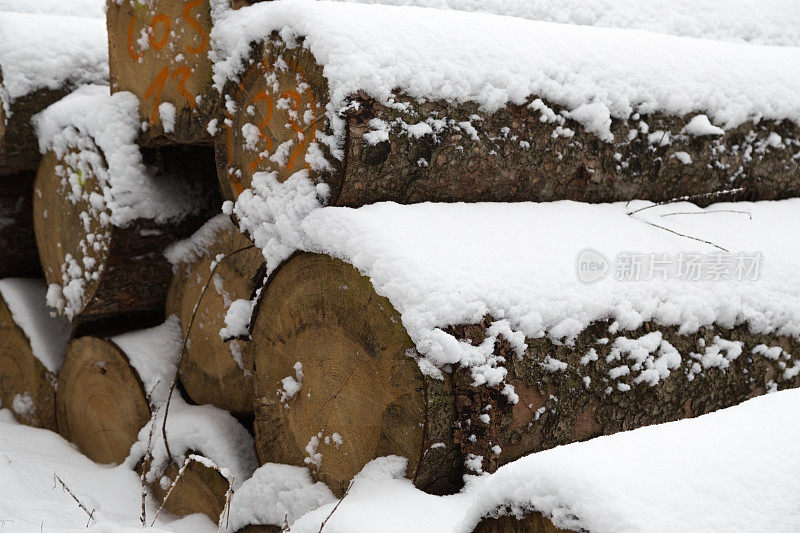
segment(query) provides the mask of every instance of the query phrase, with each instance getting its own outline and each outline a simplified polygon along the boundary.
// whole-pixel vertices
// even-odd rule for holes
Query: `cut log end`
[[[431,480],[438,453],[425,454],[427,447],[425,416],[428,401],[426,381],[413,358],[406,355],[414,346],[400,322],[400,318],[387,299],[375,294],[369,280],[347,264],[327,256],[301,253],[283,265],[267,286],[253,328],[256,448],[260,461],[306,465],[337,494],[342,495],[350,481],[368,461],[380,456],[397,455],[409,458],[408,477]]]
[[[94,337],[85,337],[72,341],[68,347],[65,361],[59,373],[56,406],[59,433],[68,440],[76,444],[85,455],[94,461],[102,464],[121,463],[127,456],[141,429],[150,418],[150,410],[142,383],[123,352],[112,342]]]
[[[317,157],[322,157],[321,146],[317,141],[318,133],[329,133],[326,123],[327,84],[312,55],[302,47],[286,50],[269,41],[261,53],[255,54],[258,59],[242,77],[242,81],[228,86],[226,93],[235,103],[236,112],[227,112],[224,131],[216,136],[215,143],[221,191],[226,199],[235,200],[242,191],[250,186],[255,172],[274,172],[281,183],[298,171],[307,170],[311,178],[315,175],[310,163],[309,150],[320,151]]]
[[[552,521],[545,517],[540,512],[528,512],[521,520],[512,515],[502,515],[498,517],[486,517],[482,519],[473,531],[473,533],[568,533],[573,530],[562,529],[555,526]]]
[[[184,335],[188,333],[186,350],[181,367],[181,381],[187,394],[196,404],[211,404],[223,409],[237,413],[252,412],[252,356],[247,346],[248,341],[238,339],[223,341],[219,331],[226,326],[224,320],[232,301],[251,298],[254,292],[261,284],[263,257],[257,248],[244,249],[252,244],[246,237],[231,227],[216,235],[216,242],[203,257],[192,263],[179,265],[167,297],[167,313],[179,316]],[[203,292],[211,274],[211,264],[219,254],[232,255],[221,260],[207,289]],[[192,329],[188,331],[196,305],[197,310]]]
[[[226,505],[226,498],[229,488],[229,481],[216,470],[197,461],[191,459],[176,483],[180,467],[172,463],[167,466],[156,481],[150,484],[151,491],[158,501],[162,502],[166,511],[178,516],[187,516],[192,514],[201,513],[209,517],[213,522],[217,523]],[[166,500],[165,499],[173,483],[174,487]]]
[[[0,295],[0,405],[10,409],[16,419],[24,424],[56,431],[55,403],[54,399],[56,379],[33,354],[29,339],[15,321],[6,303]]]
[[[180,2],[162,0],[144,3],[133,0],[127,0],[120,2],[108,2],[107,23],[109,38],[109,61],[112,92],[131,91],[139,98],[141,120],[148,125],[148,131],[143,134],[143,140],[150,141],[165,137],[172,142],[191,143],[210,143],[210,137],[205,128],[215,104],[209,94],[211,83],[211,63],[207,56],[210,46],[211,19],[208,0],[192,0]]]

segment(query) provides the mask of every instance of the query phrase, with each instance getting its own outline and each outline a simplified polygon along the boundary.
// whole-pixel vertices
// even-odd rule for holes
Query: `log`
[[[492,516],[484,517],[479,523],[473,531],[473,533],[568,533],[572,530],[561,529],[553,525],[552,521],[542,515],[540,512],[527,512],[524,517],[520,519],[510,514],[501,515],[496,517]]]
[[[226,326],[224,320],[232,301],[252,298],[256,290],[262,286],[264,257],[257,248],[244,249],[252,243],[225,218],[223,226],[214,229],[213,242],[199,257],[193,255],[178,264],[167,297],[167,314],[176,314],[179,318],[187,344],[180,369],[180,379],[186,393],[197,404],[210,404],[235,413],[252,413],[252,358],[247,347],[247,339],[223,340],[219,331]],[[212,262],[218,263],[208,289],[204,290],[211,275]],[[237,253],[217,262],[216,258],[221,254],[227,255]],[[196,310],[193,327],[188,329]]]
[[[49,370],[34,352],[31,339],[11,310],[12,305],[20,313],[39,318],[46,312],[44,300],[44,288],[39,286],[36,280],[5,280],[0,281],[0,405],[9,409],[18,421],[25,424],[54,431],[56,430],[55,404],[56,368]],[[46,320],[41,323],[25,323],[26,327],[30,325],[45,327],[51,327],[51,331],[30,333],[37,335],[53,336],[53,351],[59,351],[65,348],[69,330],[58,320]],[[37,306],[37,309],[19,309],[19,306]],[[12,291],[16,294],[6,295],[5,291]],[[26,301],[20,297],[31,296]],[[9,303],[11,297],[18,299]],[[26,295],[21,295],[20,291],[25,291]]]
[[[214,208],[217,202],[207,180],[207,150],[178,147],[143,153],[145,162],[159,167],[160,179],[186,184],[197,197],[199,207],[182,217],[160,222],[147,218],[139,218],[125,224],[115,225],[107,204],[114,191],[108,187],[104,155],[89,139],[91,148],[87,150],[72,149],[59,158],[52,150],[44,156],[35,180],[33,206],[36,240],[45,277],[51,288],[48,301],[85,333],[109,333],[163,322],[164,302],[172,274],[171,266],[162,253],[165,247],[195,230]],[[98,207],[97,198],[103,198],[107,201]]]
[[[252,321],[256,450],[260,461],[310,466],[313,474],[341,496],[351,478],[371,459],[390,454],[408,457],[408,476],[423,490],[440,494],[458,489],[466,458],[478,459],[480,470],[488,472],[529,453],[624,430],[696,416],[731,406],[770,390],[800,386],[800,373],[787,371],[797,363],[800,343],[795,337],[751,333],[746,326],[702,328],[695,334],[679,334],[678,329],[647,322],[635,331],[610,332],[609,323],[595,323],[578,336],[574,346],[558,345],[547,339],[526,339],[528,347],[522,357],[516,357],[509,342],[500,336],[493,349],[506,360],[507,382],[513,385],[520,400],[513,405],[499,387],[475,386],[469,368],[452,368],[439,380],[423,375],[412,357],[414,346],[389,300],[377,294],[368,279],[348,264],[328,256],[300,252],[284,263],[271,277]],[[606,360],[617,337],[637,338],[657,330],[681,355],[680,367],[651,387],[646,381],[634,381],[633,372],[615,382],[608,372],[620,362]],[[717,344],[717,338],[742,342],[740,357],[730,357],[728,368],[702,367],[692,352]],[[484,341],[491,318],[480,323],[451,327],[448,331],[458,339],[477,345]],[[758,345],[781,346],[784,354],[776,358],[751,352]],[[566,364],[562,372],[548,369],[548,356]],[[580,362],[591,347],[596,349],[597,361]]]
[[[181,468],[173,463],[169,463],[163,471],[157,481],[149,484],[151,491],[156,499],[162,502],[166,511],[181,517],[199,513],[206,514],[214,523],[218,522],[226,504],[226,495],[229,489],[229,482],[220,472],[193,459],[189,459],[187,466],[175,482]],[[166,500],[165,499],[174,482],[174,487]]]
[[[130,91],[138,97],[140,104],[140,118],[148,126],[138,141],[143,145],[166,143],[197,144],[211,144],[212,140],[207,128],[214,114],[220,94],[211,87],[212,62],[209,58],[212,19],[208,0],[158,0],[144,4],[135,0],[124,0],[119,2],[109,1],[107,5],[107,25],[109,40],[109,67],[112,92]],[[165,124],[159,108],[163,104],[171,104],[175,112],[174,125]],[[232,0],[229,4],[235,9],[254,2],[246,0]]]
[[[59,373],[56,406],[59,433],[66,439],[77,445],[81,452],[94,461],[103,464],[121,464],[127,456],[141,429],[150,420],[150,410],[142,382],[130,364],[125,353],[112,341],[96,337],[82,337],[70,342],[64,363]]]
[[[67,89],[52,90],[46,89],[41,89],[17,99],[10,104],[10,113],[5,112],[4,106],[0,106],[0,175],[14,174],[25,171],[35,171],[41,158],[37,137],[31,122],[33,116],[60,99],[68,93]],[[0,75],[0,87],[3,79]]]
[[[640,199],[662,201],[678,197],[744,188],[728,198],[753,200],[786,198],[800,194],[800,165],[791,146],[800,136],[797,124],[787,120],[748,122],[719,135],[693,136],[681,132],[690,118],[654,113],[611,122],[614,142],[605,142],[576,121],[561,114],[564,109],[531,96],[524,105],[507,105],[490,114],[475,103],[419,100],[396,93],[392,108],[376,101],[363,92],[354,92],[344,105],[333,104],[323,65],[301,43],[290,48],[274,35],[262,45],[254,45],[248,69],[224,87],[223,98],[234,103],[221,119],[215,141],[220,186],[224,197],[231,201],[251,185],[254,172],[277,172],[278,182],[301,170],[330,186],[330,205],[355,207],[376,202],[537,201],[573,200],[591,202],[607,202]],[[343,124],[342,156],[334,157],[328,146],[335,131],[330,114],[333,107]],[[773,144],[774,134],[788,140],[782,144]]]
[[[0,177],[0,277],[32,277],[41,275],[41,268],[35,238],[32,212],[33,188],[35,174],[30,172],[23,172],[17,174]]]

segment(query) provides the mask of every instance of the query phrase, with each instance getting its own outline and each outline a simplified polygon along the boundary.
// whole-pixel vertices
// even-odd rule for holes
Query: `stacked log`
[[[49,317],[45,302],[46,289],[42,281],[30,279],[2,279],[0,283],[0,405],[8,408],[21,423],[56,431],[55,400],[56,375],[63,359],[70,330],[63,320]]]
[[[263,283],[263,255],[231,222],[227,216],[221,214],[202,227],[186,244],[180,242],[174,247],[176,251],[196,240],[207,241],[208,245],[196,254],[190,252],[186,257],[176,257],[175,272],[168,294],[166,313],[178,316],[187,342],[180,370],[181,382],[187,395],[197,404],[209,404],[239,414],[252,412],[252,361],[247,345],[248,339],[235,338],[223,339],[220,331],[226,327],[225,318],[232,302],[241,299],[250,300]]]
[[[398,94],[390,107],[362,92],[354,92],[337,114],[344,141],[343,156],[332,156],[328,144],[317,141],[335,135],[330,109],[338,107],[332,102],[323,64],[302,43],[290,46],[275,35],[254,48],[246,71],[224,87],[223,98],[231,103],[214,141],[222,196],[233,201],[251,184],[254,172],[275,172],[280,183],[297,171],[307,170],[311,178],[330,185],[330,205],[355,207],[380,201],[417,202],[494,201],[498,202],[570,200],[592,202],[608,202],[641,199],[657,201],[742,188],[732,198],[750,200],[786,198],[800,193],[800,168],[790,141],[780,146],[770,144],[774,134],[790,140],[800,138],[795,122],[754,121],[707,136],[691,136],[681,132],[690,119],[657,112],[611,123],[614,142],[603,140],[573,119],[560,107],[533,97],[523,105],[509,104],[489,114],[476,103],[423,100]]]
[[[194,231],[214,208],[216,197],[212,174],[208,172],[208,151],[201,148],[170,147],[142,152],[143,165],[140,176],[129,177],[126,187],[117,195],[113,186],[119,172],[131,172],[131,167],[111,168],[107,160],[115,155],[105,153],[90,133],[83,133],[59,150],[52,149],[45,154],[36,177],[33,206],[36,240],[45,277],[51,288],[50,303],[85,332],[98,331],[111,332],[136,326],[151,325],[163,320],[164,302],[171,277],[171,266],[161,252],[170,244]],[[140,196],[147,201],[170,202],[170,194],[176,204],[169,207],[177,214],[170,218],[160,217],[160,213],[137,213],[135,205],[130,207],[134,213],[121,220],[114,216],[113,205],[121,199]],[[139,150],[132,146],[122,150]]]
[[[32,193],[35,174],[31,172],[23,172],[0,177],[0,222],[0,277],[29,277],[41,275],[41,270],[36,245],[32,212]]]
[[[324,255],[302,253],[285,262],[271,278],[253,322],[254,393],[256,445],[260,461],[307,465],[340,496],[353,476],[372,458],[391,454],[408,457],[408,476],[419,488],[432,493],[450,493],[460,486],[465,459],[478,458],[477,470],[492,472],[499,466],[530,453],[605,434],[696,416],[730,406],[767,391],[771,382],[780,388],[800,386],[800,375],[785,376],[786,361],[745,355],[732,361],[726,371],[712,368],[693,380],[687,379],[695,362],[688,354],[699,346],[713,344],[715,336],[743,343],[742,354],[749,354],[756,345],[782,346],[787,354],[800,354],[800,344],[795,337],[754,334],[746,328],[702,328],[693,335],[681,335],[677,328],[648,323],[625,334],[633,339],[656,330],[683,355],[681,367],[655,386],[635,382],[618,389],[609,387],[606,356],[615,342],[607,324],[598,323],[583,331],[573,346],[558,345],[547,339],[528,339],[525,354],[516,358],[507,339],[496,341],[495,352],[506,358],[507,382],[514,386],[520,400],[512,405],[499,387],[473,386],[470,371],[456,368],[441,380],[424,375],[412,357],[414,346],[390,300],[377,294],[368,279],[347,263]],[[487,322],[451,328],[453,336],[476,346],[484,341]],[[549,372],[542,364],[548,356],[566,363],[569,372]],[[587,366],[578,362],[593,346],[599,358]],[[296,389],[286,385],[287,377],[297,383]],[[599,345],[595,340],[606,337],[609,342]]]

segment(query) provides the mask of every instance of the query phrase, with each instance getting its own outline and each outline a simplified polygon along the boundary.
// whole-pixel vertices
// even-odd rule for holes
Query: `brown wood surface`
[[[196,404],[210,404],[229,411],[240,413],[252,411],[252,355],[247,347],[248,339],[222,340],[219,331],[225,326],[224,319],[231,302],[240,299],[250,299],[263,280],[263,257],[260,250],[254,247],[234,254],[218,263],[213,279],[202,297],[203,291],[211,274],[211,265],[219,254],[230,254],[251,245],[250,241],[232,225],[218,233],[215,242],[202,257],[190,263],[178,264],[167,297],[167,314],[175,314],[179,317],[184,335],[188,335],[187,347],[181,365],[181,381],[187,394]],[[187,330],[196,307],[197,311],[191,331]],[[234,357],[239,357],[242,365],[238,364]]]
[[[441,381],[423,377],[411,356],[413,346],[389,300],[376,294],[368,279],[339,259],[304,253],[288,259],[270,279],[253,323],[254,394],[256,446],[260,461],[306,465],[340,495],[351,478],[371,459],[393,453],[409,458],[408,476],[421,488],[435,493],[456,490],[463,471],[463,459],[472,454],[483,457],[483,470],[488,472],[528,454],[606,434],[700,415],[735,405],[775,387],[782,389],[800,386],[800,376],[787,378],[783,371],[800,359],[800,342],[797,338],[751,333],[746,326],[701,329],[696,334],[680,334],[677,328],[648,323],[634,331],[609,332],[609,323],[594,323],[577,337],[574,346],[557,345],[546,339],[527,339],[528,350],[518,358],[504,339],[497,340],[494,351],[505,358],[509,383],[513,385],[520,400],[512,405],[497,387],[475,386],[469,369],[456,367]],[[609,369],[623,363],[605,360],[616,337],[636,338],[657,330],[681,355],[681,366],[655,385],[633,382],[634,372],[621,379],[631,389],[623,393],[609,377]],[[742,343],[742,353],[727,369],[709,368],[688,379],[696,360],[690,354],[713,344],[715,336]],[[490,318],[481,323],[448,328],[457,339],[477,345],[483,342]],[[323,442],[317,448],[322,454],[320,466],[306,461],[311,455],[306,448],[314,436],[330,437],[335,431],[343,437],[341,447]],[[302,362],[302,389],[288,401],[281,402],[282,379],[296,376],[295,363]],[[750,352],[756,345],[781,346],[788,355],[777,361]],[[568,364],[567,370],[552,373],[544,367],[548,356]],[[579,361],[594,346],[600,358],[583,366]],[[610,339],[605,345],[596,343],[601,337]],[[479,418],[488,413],[488,423]]]
[[[141,381],[122,350],[112,342],[96,337],[83,337],[70,342],[64,363],[59,373],[56,400],[56,409],[59,433],[65,438],[77,445],[81,452],[94,461],[103,464],[121,464],[128,455],[131,447],[137,439],[139,431],[150,420],[150,410]]]
[[[276,171],[280,182],[298,170],[309,169],[311,177],[331,185],[331,205],[356,206],[382,201],[409,203],[428,201],[544,201],[567,200],[605,202],[639,199],[662,201],[681,196],[744,188],[741,192],[723,199],[777,199],[800,195],[800,162],[794,155],[793,144],[800,140],[800,127],[790,121],[746,123],[719,136],[691,137],[680,132],[692,116],[679,117],[655,114],[612,122],[613,142],[604,142],[571,119],[561,119],[563,124],[543,121],[543,112],[527,105],[508,105],[491,114],[470,103],[414,100],[398,93],[394,100],[406,107],[405,111],[387,107],[360,93],[351,95],[349,107],[343,113],[345,133],[342,160],[336,160],[322,144],[313,142],[333,132],[324,108],[330,102],[327,82],[313,55],[302,47],[288,48],[275,36],[264,45],[254,46],[251,65],[238,81],[228,83],[223,94],[235,103],[235,112],[223,112],[215,142],[221,191],[230,200],[250,185],[255,171]],[[373,118],[395,125],[386,140],[372,145],[366,139]],[[312,144],[319,148],[330,164],[330,169],[313,173],[304,158]],[[397,124],[414,125],[425,121],[446,124],[438,131],[415,138]],[[292,141],[287,157],[276,157],[279,145]],[[774,147],[767,139],[774,131],[786,142]],[[258,142],[248,142],[242,126],[258,134]],[[693,163],[683,164],[679,151],[688,154]],[[551,105],[552,112],[560,117],[561,108]],[[710,203],[711,197],[697,202]]]
[[[0,176],[0,277],[41,277],[41,270],[35,238],[32,209],[34,173],[30,172],[23,172],[15,174]]]
[[[528,512],[521,520],[511,515],[502,515],[498,517],[487,517],[483,518],[473,531],[473,533],[568,533],[573,530],[562,529],[553,525],[552,521],[548,519],[538,512]]]
[[[221,514],[225,506],[229,484],[228,480],[216,470],[191,459],[183,473],[166,501],[164,500],[172,483],[177,477],[180,467],[172,463],[165,468],[159,479],[149,485],[152,493],[157,500],[164,503],[164,510],[181,517],[197,513],[206,514],[214,523],[218,523]]]
[[[11,410],[17,420],[25,424],[54,431],[56,430],[55,402],[54,398],[56,378],[33,354],[29,339],[14,319],[4,299],[0,295],[0,405]],[[27,412],[19,413],[14,409],[15,399],[18,395],[29,398],[32,403],[32,409]]]

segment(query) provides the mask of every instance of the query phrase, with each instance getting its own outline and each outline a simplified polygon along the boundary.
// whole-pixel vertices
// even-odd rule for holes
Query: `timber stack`
[[[627,30],[625,41],[612,31],[463,12],[325,1],[108,0],[105,19],[0,13],[0,33],[37,26],[13,54],[0,45],[0,215],[0,336],[0,400],[21,422],[59,432],[95,462],[134,468],[166,511],[181,516],[201,512],[216,522],[236,508],[232,490],[259,495],[258,480],[282,464],[309,469],[319,506],[344,497],[361,470],[379,457],[398,456],[414,486],[430,494],[456,494],[469,474],[489,474],[530,454],[606,435],[710,413],[778,389],[800,387],[800,287],[793,240],[800,225],[800,108],[785,96],[800,94],[800,76],[774,76],[800,62],[795,48],[772,58],[769,48]],[[524,518],[499,508],[480,516],[475,531],[567,531],[566,522],[533,506]],[[264,511],[233,519],[241,531],[279,529],[298,517]],[[31,41],[66,51],[67,63],[55,69]],[[38,76],[21,76],[21,65],[32,65]],[[503,35],[503,47],[488,35]]]

